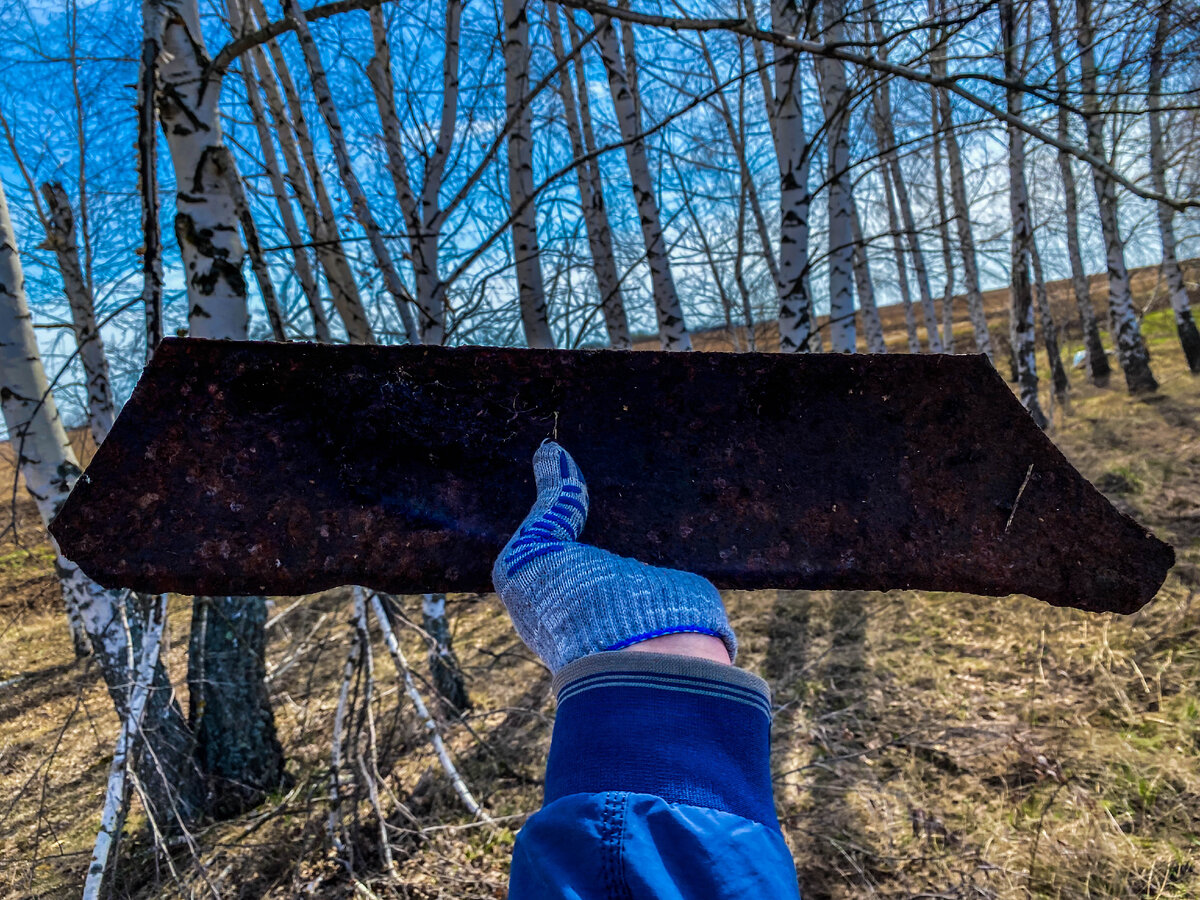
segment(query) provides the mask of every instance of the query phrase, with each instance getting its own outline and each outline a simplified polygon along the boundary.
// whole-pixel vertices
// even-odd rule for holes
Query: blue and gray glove
[[[719,636],[733,661],[736,653],[736,640],[717,589],[703,577],[681,571],[655,567],[577,542],[588,515],[588,491],[582,474],[570,455],[558,444],[547,441],[535,452],[533,463],[538,498],[523,523],[504,548],[493,567],[493,582],[521,638],[555,672],[574,660],[600,651],[621,649],[643,640],[674,633],[691,632]]]

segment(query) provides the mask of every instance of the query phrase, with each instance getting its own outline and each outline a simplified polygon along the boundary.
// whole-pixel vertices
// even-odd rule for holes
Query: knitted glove
[[[569,454],[556,443],[547,441],[535,452],[533,463],[538,498],[521,527],[504,548],[493,567],[493,582],[521,638],[555,672],[571,661],[599,651],[620,649],[640,641],[670,633],[695,632],[721,637],[733,661],[737,643],[716,588],[704,578],[687,572],[655,567],[577,542],[588,514],[588,494],[582,473]]]

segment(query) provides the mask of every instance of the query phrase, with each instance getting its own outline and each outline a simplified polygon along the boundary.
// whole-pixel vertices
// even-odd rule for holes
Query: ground
[[[1200,381],[1186,372],[1168,313],[1151,311],[1144,323],[1162,388],[1153,398],[1130,399],[1115,372],[1112,387],[1100,391],[1073,371],[1070,409],[1055,408],[1052,437],[1070,459],[1118,505],[1176,547],[1179,561],[1156,600],[1133,617],[1085,614],[1018,597],[999,599],[935,593],[754,592],[725,595],[743,650],[738,662],[766,676],[775,691],[774,763],[777,803],[806,897],[972,898],[1200,897],[1200,630]],[[326,828],[331,723],[349,636],[347,591],[276,601],[268,631],[270,684],[294,785],[240,819],[206,828],[164,861],[146,853],[143,823],[135,813],[123,850],[115,896],[502,898],[513,835],[539,802],[541,770],[554,712],[548,674],[516,639],[495,596],[451,596],[451,615],[474,709],[446,735],[467,782],[498,822],[479,826],[463,811],[419,729],[381,641],[373,647],[377,697],[372,709],[396,874],[384,872],[368,804],[361,804],[352,878],[329,843]],[[0,896],[76,896],[90,852],[117,724],[94,667],[73,661],[50,560],[29,501],[18,491],[11,507],[19,526],[5,534],[0,563]],[[168,665],[182,675],[189,601],[174,599]],[[416,671],[424,671],[422,639],[408,628],[402,640]],[[401,598],[404,613],[419,620],[416,598]]]

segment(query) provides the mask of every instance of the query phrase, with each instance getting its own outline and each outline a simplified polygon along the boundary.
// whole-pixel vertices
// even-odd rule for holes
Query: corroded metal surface
[[[1031,420],[983,357],[574,352],[482,348],[380,347],[170,340],[161,345],[117,423],[52,527],[65,554],[103,585],[204,594],[295,594],[353,582],[395,592],[489,590],[491,562],[534,500],[530,457],[542,439],[554,436],[575,456],[588,479],[593,506],[583,540],[647,562],[695,570],[724,588],[934,589],[990,595],[1028,594],[1058,605],[1129,613],[1153,598],[1173,560],[1173,551],[1111,505],[1076,471]]]

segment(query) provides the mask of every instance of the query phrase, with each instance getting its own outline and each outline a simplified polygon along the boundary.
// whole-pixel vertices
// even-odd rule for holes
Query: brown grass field
[[[1156,601],[1134,616],[1090,615],[1016,597],[997,599],[942,593],[753,592],[725,596],[743,647],[740,663],[766,676],[775,690],[774,766],[778,807],[807,898],[1200,898],[1200,491],[1200,382],[1187,373],[1154,273],[1140,272],[1136,283],[1161,391],[1147,399],[1130,399],[1117,372],[1109,390],[1094,389],[1074,370],[1070,409],[1055,409],[1052,436],[1068,457],[1116,503],[1177,548],[1178,562]],[[372,836],[378,833],[365,806],[355,879],[334,859],[325,831],[331,720],[349,635],[346,591],[276,601],[269,631],[269,681],[294,786],[239,819],[208,827],[167,860],[151,858],[134,811],[112,895],[119,897],[297,897],[502,898],[513,835],[539,802],[542,766],[554,713],[548,675],[515,637],[495,596],[451,596],[456,643],[476,709],[447,734],[466,779],[498,821],[496,828],[475,826],[457,803],[395,682],[386,652],[377,647],[375,715],[391,811],[403,801],[421,824],[392,815],[395,875],[382,873]],[[0,895],[15,898],[77,896],[94,836],[117,723],[94,667],[73,661],[48,547],[8,460],[3,465],[9,516],[17,516],[0,549]],[[182,677],[190,603],[176,597],[169,632],[168,665]],[[424,654],[420,636],[408,629],[405,648],[419,670]],[[894,347],[904,343],[899,310],[885,312]],[[1003,291],[989,297],[997,331],[1004,331]],[[1061,284],[1052,291],[1061,321],[1073,321]],[[1067,328],[1065,351],[1079,349],[1078,334]],[[699,345],[719,347],[721,335],[708,335]]]

